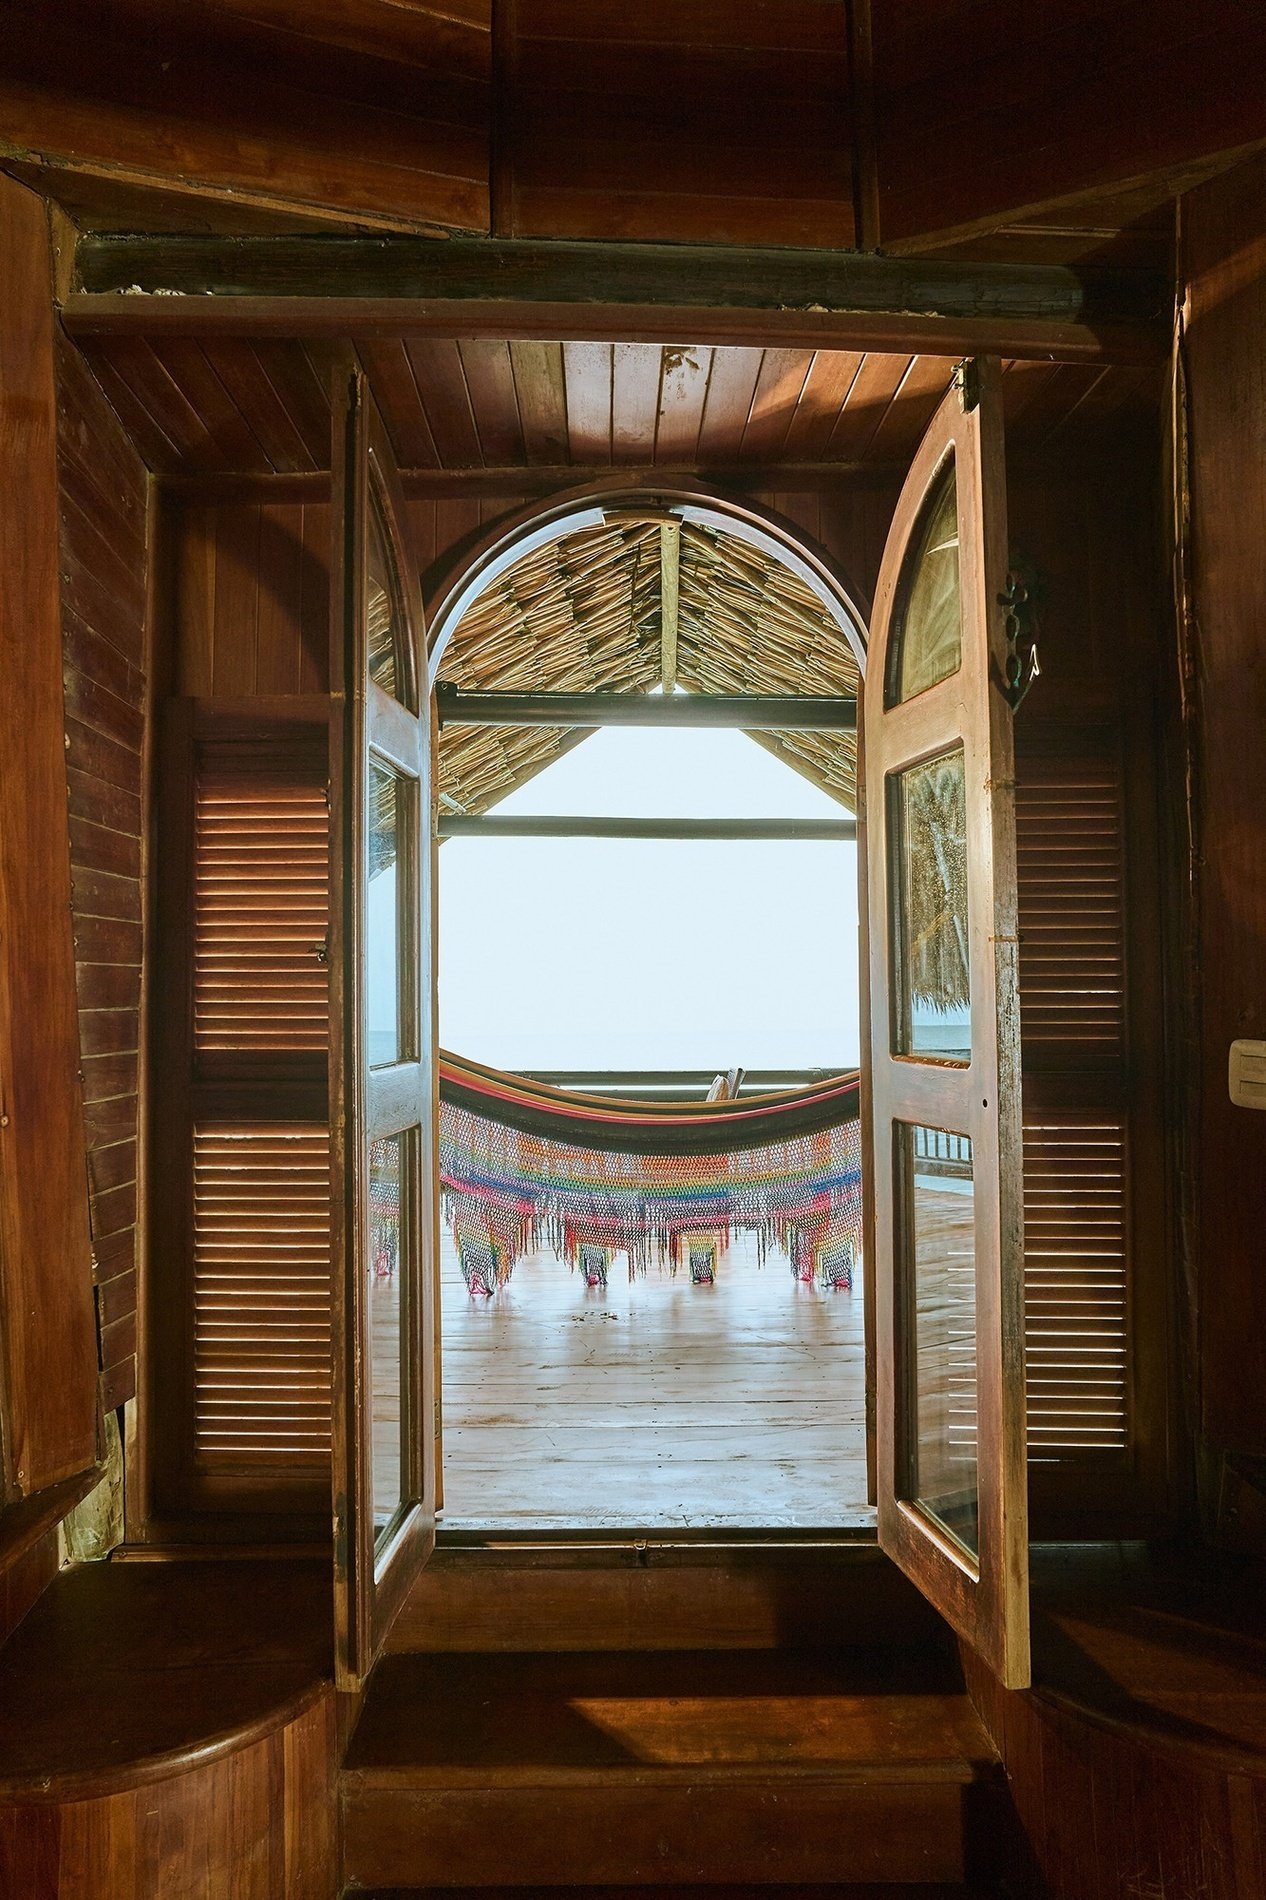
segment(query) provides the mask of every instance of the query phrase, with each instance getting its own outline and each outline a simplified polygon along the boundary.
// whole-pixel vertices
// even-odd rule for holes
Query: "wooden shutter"
[[[1020,936],[1019,979],[1024,1067],[1025,1303],[1028,1442],[1030,1465],[1122,1461],[1129,1448],[1131,1416],[1130,1249],[1127,1086],[1126,903],[1123,777],[1118,738],[1111,730],[1026,729],[1023,713],[1017,727],[1017,841]]]
[[[327,1116],[329,854],[325,730],[311,701],[274,720],[239,704],[175,702],[164,739],[154,1085],[155,1237],[170,1267],[153,1303],[154,1460],[157,1501],[162,1511],[275,1512],[283,1537],[286,1512],[317,1512],[329,1480],[331,1437],[330,1167]]]

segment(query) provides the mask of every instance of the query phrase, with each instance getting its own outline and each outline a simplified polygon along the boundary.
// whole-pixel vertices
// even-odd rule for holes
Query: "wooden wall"
[[[219,697],[320,693],[327,690],[329,507],[323,500],[269,500],[268,483],[257,483],[247,501],[224,500],[218,483],[212,500],[173,493],[167,518],[174,582],[170,610],[170,690],[179,695]],[[894,499],[890,477],[869,484],[762,492],[756,498],[828,548],[863,598],[873,584]],[[529,502],[531,494],[518,492],[448,494],[439,497],[415,496],[408,503],[408,521],[426,595],[435,594],[447,572],[490,525]]]
[[[916,250],[965,229],[1013,230],[1023,217],[1060,207],[1022,238],[1022,255],[1091,255],[1206,155],[1246,149],[1265,134],[1266,32],[1240,0],[1138,4],[917,0],[886,6],[830,0],[496,0],[267,0],[112,0],[105,19],[98,0],[17,0],[7,9],[0,105],[7,154],[51,181],[73,213],[113,229],[355,228],[836,246]],[[1095,193],[1092,211],[1064,202]]]
[[[197,229],[226,220],[233,229],[245,208],[291,229],[350,219],[370,227],[487,229],[490,0],[395,5],[389,0],[263,6],[223,0],[173,9],[165,0],[115,0],[106,19],[95,0],[11,8],[5,27],[4,95],[0,110],[11,145],[66,158],[99,182],[93,197],[134,230],[165,211],[136,197],[135,187],[163,186],[186,197],[166,208],[166,228]]]
[[[61,603],[66,773],[69,795],[73,909],[92,1240],[104,1408],[112,1409],[132,1397],[136,1384],[138,1116],[143,896],[145,868],[148,523],[146,471],[77,350],[62,341],[57,353]]]
[[[1188,946],[1190,1022],[1198,1042],[1197,1072],[1191,1076],[1190,1263],[1196,1293],[1200,1425],[1213,1447],[1266,1457],[1266,1274],[1263,1269],[1266,1222],[1266,1114],[1231,1105],[1227,1087],[1228,1049],[1233,1038],[1266,1039],[1266,469],[1261,447],[1266,424],[1266,166],[1259,160],[1193,193],[1182,206],[1183,260],[1188,289],[1185,353],[1189,396],[1192,596],[1187,638],[1193,941]],[[1176,797],[1184,766],[1175,760]]]
[[[780,0],[776,7],[705,0],[515,0],[506,17],[513,25],[501,68],[493,181],[494,227],[499,235],[653,239],[844,246],[854,243],[853,189],[849,131],[850,101],[846,9],[813,0]]]

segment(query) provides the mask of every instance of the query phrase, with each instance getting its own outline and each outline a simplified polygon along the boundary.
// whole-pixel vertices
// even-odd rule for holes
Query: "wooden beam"
[[[0,178],[0,613],[0,662],[6,689],[0,700],[0,1408],[0,1504],[82,1474],[96,1463],[98,1443],[97,1347],[72,911],[62,645],[52,263],[45,206],[37,196],[7,178]]]
[[[124,331],[187,335],[435,335],[750,344],[915,351],[949,355],[977,352],[1051,360],[1156,363],[1169,344],[1169,291],[1159,274],[1050,266],[921,262],[839,252],[564,241],[456,239],[443,245],[411,237],[136,237],[102,234],[81,236],[76,251],[76,291],[64,303],[66,323],[79,336]]]
[[[664,695],[672,694],[676,685],[678,636],[680,572],[680,520],[663,521],[660,527],[661,600],[661,679]]]
[[[487,840],[592,838],[674,842],[847,842],[856,840],[855,819],[711,819],[592,817],[579,815],[505,817],[494,815],[461,815],[441,813],[438,822],[439,838],[471,838]]]
[[[608,692],[566,694],[556,693],[469,692],[441,682],[436,693],[441,728],[455,724],[595,729],[605,726],[685,729],[724,728],[753,731],[854,731],[857,720],[856,699],[849,697],[684,694],[667,697],[656,694]]]

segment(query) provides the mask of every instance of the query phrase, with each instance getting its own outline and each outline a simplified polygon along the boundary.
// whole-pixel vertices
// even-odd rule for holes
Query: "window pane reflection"
[[[398,879],[402,806],[400,780],[374,762],[369,773],[368,847],[365,930],[366,944],[365,986],[367,1054],[371,1068],[399,1061],[402,1056],[400,1022],[401,927]]]
[[[387,540],[377,505],[371,498],[366,556],[366,628],[369,678],[391,697],[407,703],[408,673],[401,645],[404,632],[398,607]]]
[[[898,1157],[898,1205],[901,1215],[900,1255],[904,1270],[903,1333],[910,1388],[904,1396],[903,1415],[909,1422],[905,1462],[906,1494],[977,1556],[979,1543],[978,1512],[975,1245],[972,1145],[968,1136],[937,1128],[900,1125],[901,1146]]]
[[[971,1025],[964,755],[960,749],[896,774],[889,782],[894,859],[893,977],[895,1053],[967,1062],[971,1056]]]
[[[916,696],[958,671],[961,661],[961,609],[956,479],[952,458],[929,494],[905,560],[898,587],[890,635],[885,704],[891,707]]]
[[[371,1144],[368,1181],[369,1223],[367,1307],[371,1389],[371,1451],[373,1518],[376,1535],[389,1525],[403,1499],[402,1433],[407,1411],[404,1388],[405,1369],[401,1349],[402,1250],[407,1244],[406,1222],[409,1218],[404,1167],[408,1137],[398,1134]]]

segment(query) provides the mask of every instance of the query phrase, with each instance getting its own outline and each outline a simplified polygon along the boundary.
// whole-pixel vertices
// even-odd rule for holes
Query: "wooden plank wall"
[[[1266,1114],[1231,1105],[1227,1085],[1228,1047],[1233,1038],[1266,1039],[1266,825],[1263,796],[1263,737],[1266,725],[1266,471],[1260,447],[1266,424],[1266,163],[1258,159],[1183,200],[1183,256],[1189,299],[1185,350],[1189,391],[1192,610],[1187,631],[1192,904],[1195,938],[1187,947],[1189,1021],[1198,1039],[1198,1073],[1191,1077],[1190,1231],[1196,1300],[1200,1425],[1213,1447],[1266,1457],[1266,1276],[1262,1271],[1266,1210]],[[1180,795],[1183,762],[1175,761],[1175,798]]]
[[[1004,230],[1053,206],[1061,215],[1034,225],[1032,251],[1066,255],[1070,219],[1074,254],[1092,254],[1207,155],[1246,149],[1262,138],[1266,31],[1241,1],[1097,0],[846,5],[843,0],[497,0],[382,0],[209,0],[176,9],[165,0],[113,0],[105,23],[99,0],[31,0],[7,9],[0,105],[8,152],[31,169],[49,167],[70,210],[117,229],[356,228],[809,245],[918,250],[960,231]],[[1100,201],[1081,231],[1065,203],[1092,192]],[[160,188],[164,202],[144,204],[146,187]]]
[[[712,0],[516,0],[505,12],[511,38],[502,55],[494,163],[494,218],[498,234],[846,246],[854,243],[846,9],[814,0],[780,0],[776,6]]]
[[[78,352],[63,341],[57,352],[62,640],[75,949],[93,1254],[104,1408],[113,1409],[134,1395],[136,1384],[138,1114],[145,812],[147,473]]]
[[[1120,193],[1114,208],[1130,217],[1130,187],[1150,175],[1176,174],[1204,153],[1227,152],[1260,139],[1266,36],[1260,16],[1246,13],[1234,0],[1206,0],[1197,8],[1176,0],[1104,4],[1104,0],[1031,0],[1023,9],[995,0],[950,7],[935,0],[909,0],[901,6],[873,5],[878,242],[899,252],[953,231],[971,230],[1050,207],[1080,192]]]
[[[170,676],[174,693],[187,696],[228,697],[322,693],[328,685],[328,574],[329,508],[324,501],[271,500],[257,490],[257,497],[243,502],[173,496],[170,511],[171,559],[175,575]],[[873,583],[893,502],[890,480],[838,490],[771,491],[757,498],[819,541],[836,557],[862,596]],[[447,570],[490,525],[529,501],[527,493],[411,499],[407,515],[426,595],[434,594]]]
[[[291,230],[342,221],[407,230],[439,226],[487,230],[490,0],[446,0],[439,5],[367,0],[362,4],[249,5],[233,0],[175,9],[162,0],[120,0],[104,15],[94,0],[55,0],[55,4],[13,8],[6,22],[0,110],[11,147],[68,160],[97,184],[80,188],[135,230],[139,204],[128,188],[164,185],[196,195],[140,213],[185,230],[238,220],[250,208]]]

